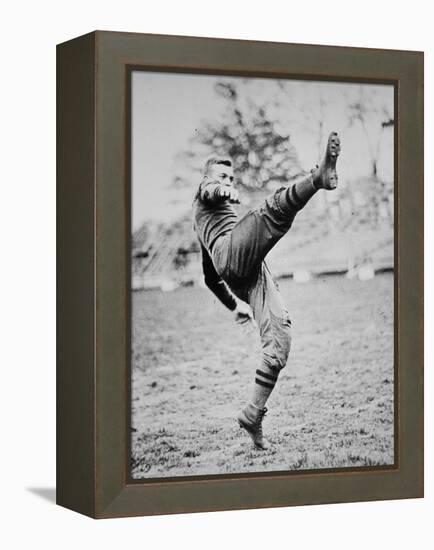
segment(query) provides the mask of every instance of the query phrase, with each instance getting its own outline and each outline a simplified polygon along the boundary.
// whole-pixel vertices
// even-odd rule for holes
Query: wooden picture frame
[[[58,240],[57,465],[57,504],[96,518],[177,513],[423,497],[423,53],[417,52],[305,45],[96,31],[57,46],[57,123]],[[381,82],[394,84],[397,121],[395,128],[395,436],[396,459],[394,467],[217,476],[132,482],[129,472],[130,251],[130,101],[130,75],[135,66],[162,71],[361,82]]]

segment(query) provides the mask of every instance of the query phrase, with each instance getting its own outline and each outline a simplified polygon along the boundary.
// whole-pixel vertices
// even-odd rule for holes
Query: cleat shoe
[[[338,183],[338,178],[336,170],[336,162],[341,150],[340,143],[340,138],[336,132],[332,132],[329,136],[325,156],[320,166],[315,169],[312,174],[314,185],[317,189],[324,188],[322,189],[332,190],[336,188]]]
[[[238,415],[237,419],[241,428],[245,429],[251,438],[254,444],[257,449],[265,450],[267,447],[263,437],[262,426],[262,422],[267,410],[266,408],[260,409],[249,403]]]

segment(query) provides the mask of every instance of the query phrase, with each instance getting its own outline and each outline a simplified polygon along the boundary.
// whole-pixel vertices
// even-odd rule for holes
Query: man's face
[[[217,180],[220,184],[229,186],[233,188],[234,182],[234,177],[233,168],[222,164],[214,164],[209,167],[208,174],[209,178],[213,180]]]

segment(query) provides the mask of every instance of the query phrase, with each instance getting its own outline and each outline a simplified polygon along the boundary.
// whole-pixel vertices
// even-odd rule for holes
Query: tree
[[[371,161],[371,177],[377,181],[378,165],[382,136],[385,128],[393,126],[394,122],[393,114],[391,111],[391,106],[378,100],[378,94],[374,87],[359,86],[357,97],[348,103],[348,122],[350,127],[356,124],[360,124],[365,136]]]
[[[188,167],[190,173],[197,173],[202,169],[203,159],[207,156],[213,154],[231,157],[239,185],[248,191],[262,190],[267,191],[287,182],[298,175],[301,171],[299,160],[295,149],[291,142],[289,133],[282,130],[278,117],[272,115],[272,104],[270,100],[258,101],[255,97],[251,82],[244,80],[236,83],[222,80],[216,83],[215,92],[227,103],[224,115],[218,121],[212,120],[205,121],[189,142],[189,151],[183,151],[177,160]],[[185,172],[179,171],[174,183],[181,185],[191,180]]]

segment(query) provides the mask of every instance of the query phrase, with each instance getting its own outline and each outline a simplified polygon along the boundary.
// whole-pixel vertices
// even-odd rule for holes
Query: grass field
[[[184,288],[171,292],[152,291],[133,293],[132,408],[132,478],[138,478],[365,466],[393,464],[393,397],[394,391],[393,352],[393,274],[383,274],[370,281],[348,280],[342,277],[327,277],[302,285],[286,280],[279,283],[293,321],[293,345],[289,360],[268,403],[269,412],[264,421],[264,431],[271,445],[267,451],[253,450],[249,437],[237,426],[234,416],[250,397],[255,370],[261,358],[258,335],[247,335],[234,323],[231,313],[218,303],[207,289]]]

